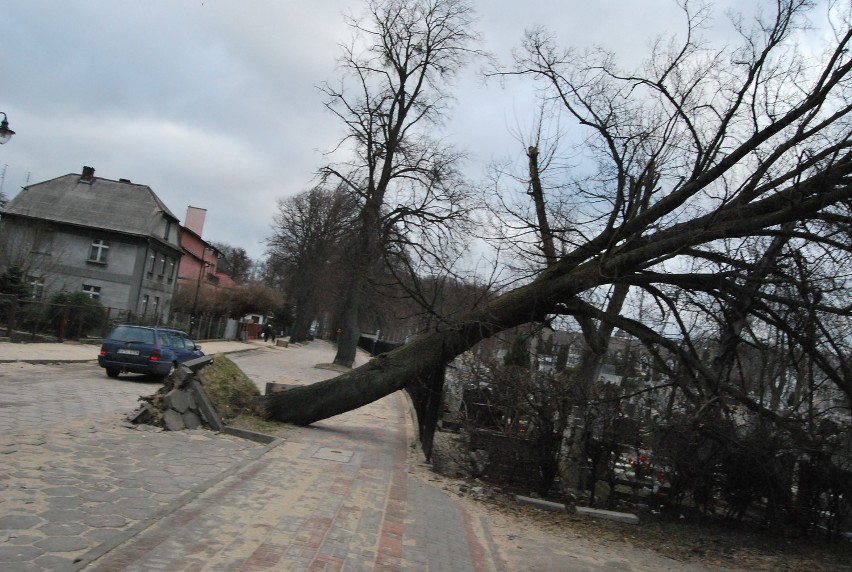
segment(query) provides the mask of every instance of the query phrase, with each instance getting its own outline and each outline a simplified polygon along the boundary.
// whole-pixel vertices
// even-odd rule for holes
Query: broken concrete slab
[[[191,430],[196,429],[201,426],[201,419],[194,411],[189,410],[182,413],[182,419],[184,424],[186,428]]]
[[[167,429],[171,431],[180,431],[186,428],[181,414],[173,409],[167,409],[163,416],[163,421]]]
[[[631,524],[639,524],[639,520],[638,516],[634,514],[590,508],[591,507],[580,507],[578,506],[573,508],[577,514],[589,516],[594,518],[598,518]]]
[[[215,431],[221,431],[224,425],[216,410],[214,405],[205,392],[202,385],[197,379],[193,378],[189,383],[190,390],[192,391],[199,414],[210,426]]]
[[[164,399],[164,403],[168,408],[173,409],[182,414],[191,408],[195,408],[195,404],[191,393],[189,392],[178,389],[174,389],[165,395]]]

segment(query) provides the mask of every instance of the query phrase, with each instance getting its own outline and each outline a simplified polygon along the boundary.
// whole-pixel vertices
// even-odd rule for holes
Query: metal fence
[[[42,301],[18,299],[11,295],[0,294],[0,332],[14,341],[58,341],[105,337],[118,324],[133,324],[170,327],[188,332],[194,339],[224,339],[229,320],[227,316],[200,315],[195,317],[185,313],[173,313],[169,315],[148,313],[142,314],[110,307],[53,303]],[[259,334],[257,325],[240,323],[235,335],[240,339],[255,339]]]

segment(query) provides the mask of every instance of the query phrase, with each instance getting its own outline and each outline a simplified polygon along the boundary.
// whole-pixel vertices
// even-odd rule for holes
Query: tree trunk
[[[359,276],[354,276],[353,281],[346,295],[343,312],[343,324],[338,327],[336,340],[338,345],[337,352],[333,363],[347,367],[351,367],[355,360],[360,333],[359,311],[361,299],[361,290]]]
[[[579,418],[585,420],[587,416],[588,404],[593,385],[598,382],[600,369],[608,349],[610,338],[614,328],[612,324],[604,322],[596,325],[587,324],[583,329],[586,343],[581,359],[576,381],[576,397],[580,413]],[[563,463],[564,467],[561,476],[566,487],[580,488],[584,461],[588,454],[583,445],[586,441],[584,423],[575,424],[572,434],[572,439]],[[613,293],[605,313],[610,316],[616,316],[620,314],[627,297],[629,286],[620,283],[614,287]]]
[[[538,148],[534,146],[529,146],[527,154],[529,161],[530,189],[529,193],[533,198],[536,209],[540,238],[542,242],[542,249],[545,259],[547,265],[554,264],[557,260],[553,234],[550,228],[547,215],[545,199],[540,177],[538,160],[539,154]]]
[[[350,255],[353,260],[351,283],[346,295],[343,311],[344,322],[337,338],[338,350],[334,360],[335,364],[349,367],[353,365],[361,332],[360,310],[374,261],[380,257],[381,245],[379,238],[379,226],[382,194],[376,192],[377,200],[368,201],[364,206],[359,216],[359,229],[358,245]]]
[[[596,267],[591,265],[561,277],[552,276],[546,271],[534,282],[511,291],[469,313],[449,328],[419,335],[414,341],[391,352],[381,355],[349,373],[317,383],[266,396],[264,400],[268,416],[279,421],[300,424],[307,424],[355,409],[404,388],[410,383],[427,381],[449,361],[471,348],[477,343],[507,329],[544,318],[557,303],[594,285],[602,278]]]

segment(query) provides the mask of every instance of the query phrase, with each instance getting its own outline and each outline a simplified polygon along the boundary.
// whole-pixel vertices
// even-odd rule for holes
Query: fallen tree
[[[699,414],[722,397],[779,418],[730,379],[730,361],[706,362],[689,338],[688,313],[713,316],[726,308],[738,311],[734,326],[746,319],[786,332],[816,362],[833,385],[852,399],[852,374],[847,356],[849,304],[844,268],[852,251],[852,151],[849,14],[837,14],[835,44],[807,63],[791,47],[805,4],[779,1],[774,17],[761,23],[738,49],[710,51],[695,38],[702,19],[688,12],[689,32],[683,45],[656,51],[642,73],[623,73],[613,67],[611,54],[576,54],[557,50],[547,35],[539,31],[526,35],[525,52],[509,74],[535,78],[546,86],[552,99],[584,130],[599,166],[594,189],[580,189],[577,200],[595,196],[601,207],[560,237],[562,253],[528,281],[456,319],[442,324],[400,348],[336,378],[266,397],[266,414],[279,421],[309,424],[362,406],[416,382],[439,390],[443,365],[482,340],[521,324],[546,321],[557,314],[612,325],[637,338],[657,356],[662,371],[672,355],[689,370],[674,381]],[[618,285],[641,289],[673,316],[676,332],[662,332],[634,317],[606,314],[589,297],[596,289]],[[785,325],[778,307],[807,307],[819,341]],[[680,300],[697,292],[706,296],[707,305],[679,306]],[[819,297],[787,295],[781,284],[801,292],[819,289]],[[775,238],[782,237],[783,250],[765,256]]]

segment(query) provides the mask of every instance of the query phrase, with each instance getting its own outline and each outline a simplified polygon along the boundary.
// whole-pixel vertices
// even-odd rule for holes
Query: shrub
[[[83,292],[61,292],[51,297],[50,302],[52,306],[51,313],[51,322],[56,337],[80,337],[88,335],[92,331],[98,331],[106,318],[106,312],[101,303]]]

